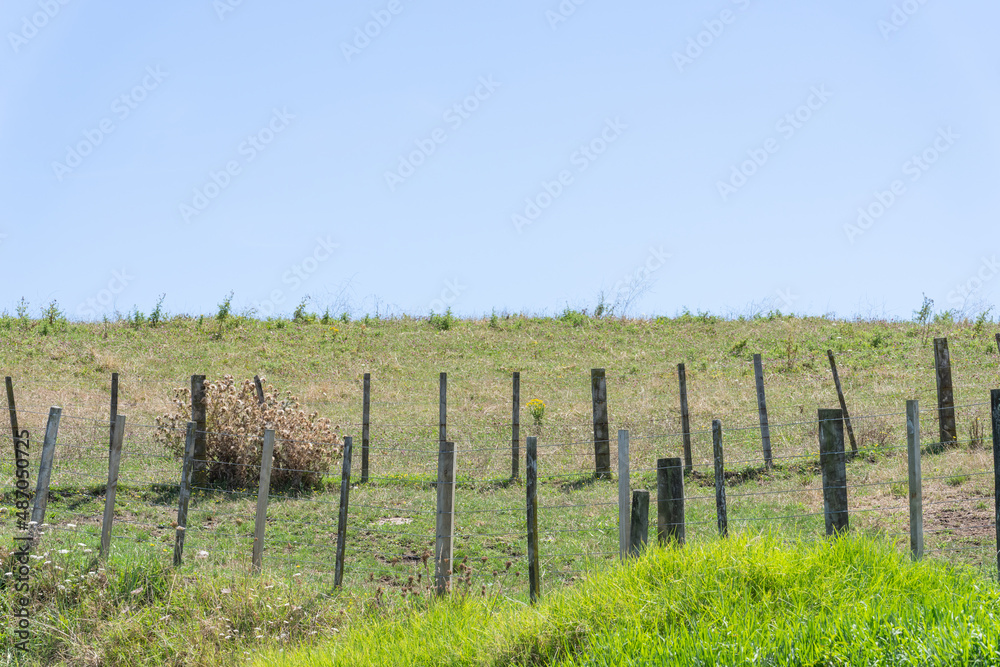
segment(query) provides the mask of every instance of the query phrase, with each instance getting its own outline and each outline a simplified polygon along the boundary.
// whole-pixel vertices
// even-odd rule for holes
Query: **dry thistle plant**
[[[222,380],[205,384],[206,406],[206,455],[209,481],[232,487],[250,488],[257,484],[265,429],[274,429],[275,441],[271,484],[272,488],[305,487],[317,486],[343,450],[338,433],[339,427],[315,413],[307,413],[301,409],[298,399],[289,391],[282,394],[262,378],[264,401],[259,403],[254,381],[250,378],[237,383],[231,375],[226,375]],[[190,418],[191,397],[189,388],[174,389],[173,410],[157,418],[157,439],[176,455],[183,456],[185,427]]]

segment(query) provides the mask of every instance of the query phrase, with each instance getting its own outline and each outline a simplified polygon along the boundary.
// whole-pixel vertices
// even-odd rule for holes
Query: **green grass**
[[[911,563],[888,545],[862,537],[788,543],[775,537],[747,535],[727,541],[714,541],[676,549],[654,548],[638,560],[589,577],[573,588],[550,591],[535,608],[506,599],[469,597],[426,603],[393,618],[375,618],[346,629],[338,638],[309,649],[272,653],[258,662],[259,667],[361,665],[514,665],[545,664],[570,666],[667,665],[996,665],[1000,659],[1000,590],[962,569],[935,562]]]

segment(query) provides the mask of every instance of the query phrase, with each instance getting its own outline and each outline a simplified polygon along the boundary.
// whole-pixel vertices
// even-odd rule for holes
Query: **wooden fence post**
[[[118,409],[119,374],[115,372],[112,375],[111,385],[110,408],[109,458],[114,448],[115,438],[115,427],[117,419]]]
[[[519,441],[520,413],[520,372],[514,372],[512,382],[512,432],[511,451],[512,455],[511,464],[511,479],[517,479],[519,476],[520,439]]]
[[[261,572],[265,533],[270,481],[273,459],[273,452],[275,436],[274,430],[266,429],[264,435],[255,520],[255,528],[252,552],[252,570],[256,573]]]
[[[528,560],[529,572],[529,590],[531,603],[534,604],[540,596],[540,582],[539,539],[537,523],[538,515],[537,490],[537,438],[529,435],[526,439],[526,479],[527,513]]]
[[[36,540],[44,520],[47,504],[49,487],[61,413],[61,407],[51,407],[49,413],[42,449],[33,507],[29,527],[29,532],[32,542]]]
[[[115,504],[126,419],[124,415],[116,415],[116,420],[112,432],[113,440],[109,456],[108,481],[106,488],[104,512],[102,522],[100,555],[101,559],[107,559],[110,553]]]
[[[175,567],[180,566],[182,562],[182,556],[187,523],[188,508],[191,491],[192,471],[192,461],[194,454],[194,448],[196,424],[188,421],[186,431],[184,456],[182,464],[182,471],[179,489],[179,494],[177,520],[177,526],[175,532],[175,542],[173,562]]]
[[[632,495],[632,501],[630,523],[630,537],[629,556],[636,557],[644,550],[648,543],[648,526],[649,492],[645,490],[635,490]]]
[[[346,547],[346,535],[348,516],[352,450],[352,436],[344,437],[342,473],[338,522],[334,587],[342,587]]]
[[[370,424],[370,407],[371,385],[371,377],[370,373],[365,373],[363,380],[363,394],[362,437],[361,476],[361,483],[367,483],[369,479]]]
[[[683,440],[684,470],[685,473],[691,473],[693,468],[688,400],[685,363],[678,363],[678,372],[680,393],[681,427]]]
[[[206,375],[191,375],[191,421],[196,423],[194,458],[194,484],[198,486],[207,486],[207,475],[206,424],[207,414],[205,388]]]
[[[909,514],[911,556],[914,561],[922,558],[924,549],[923,528],[921,459],[919,413],[919,403],[915,400],[908,400],[906,406],[908,468]]]
[[[595,464],[595,473],[598,478],[611,479],[609,416],[608,415],[605,369],[600,368],[591,370],[591,379],[593,418]]]
[[[255,389],[258,402],[258,405],[263,406],[265,402],[265,398],[261,379],[260,379],[259,375],[255,375],[253,379],[254,379]]]
[[[828,355],[833,377],[838,398],[844,416],[844,420],[851,446],[852,453],[852,457],[858,456],[858,448],[854,433],[840,379],[833,351],[828,348]]]
[[[441,596],[448,591],[453,570],[452,554],[453,550],[455,491],[455,450],[453,442],[441,441],[439,451],[437,486],[437,503],[435,557],[435,579],[436,593]]]
[[[995,521],[997,545],[1000,545],[1000,389],[993,389],[991,393],[991,415],[993,442],[994,487]],[[997,562],[998,574],[1000,574],[1000,547],[997,547]]]
[[[826,534],[831,535],[849,530],[849,523],[843,417],[840,409],[820,409],[818,413],[819,425],[820,461],[822,470]]]
[[[627,557],[630,541],[630,500],[629,496],[630,486],[629,451],[629,432],[623,429],[618,431],[618,462],[619,522],[619,537],[620,555],[623,560]]]
[[[5,381],[8,407],[12,436],[15,442],[20,435],[18,424],[17,414],[12,379],[10,376],[6,376]]]
[[[998,350],[998,354],[1000,354],[1000,333],[997,333],[996,336],[996,341]]]
[[[657,460],[657,497],[658,541],[662,546],[672,540],[679,544],[683,544],[685,540],[684,497],[683,483],[684,477],[681,458],[667,458]]]
[[[444,443],[447,439],[447,372],[441,372],[439,379],[439,443]]]
[[[951,446],[957,444],[957,430],[954,407],[954,395],[950,362],[950,356],[947,338],[934,338],[936,380],[938,399],[940,434],[940,443],[942,447]]]
[[[773,466],[772,457],[768,418],[765,393],[762,363],[762,359],[760,354],[754,354],[753,356],[760,423],[763,455],[766,467],[769,469]]]
[[[722,424],[720,420],[713,420],[712,425],[715,483],[716,493],[717,523],[720,536],[724,537],[728,536],[728,516],[725,483],[722,432]]]

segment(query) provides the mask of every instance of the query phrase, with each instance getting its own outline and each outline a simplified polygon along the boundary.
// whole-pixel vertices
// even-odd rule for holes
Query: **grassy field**
[[[47,519],[51,526],[34,560],[33,621],[37,635],[28,664],[239,664],[262,649],[324,642],[371,618],[396,618],[428,603],[433,556],[439,372],[449,372],[448,431],[458,448],[456,553],[463,567],[455,592],[483,600],[526,600],[524,486],[510,477],[510,373],[520,371],[522,405],[534,397],[547,404],[541,424],[533,425],[522,409],[522,438],[538,435],[544,591],[552,593],[613,562],[617,551],[617,480],[594,480],[589,370],[607,368],[611,430],[630,429],[632,488],[655,489],[655,460],[681,452],[676,363],[686,362],[691,404],[695,471],[686,481],[688,536],[693,544],[710,543],[716,530],[709,426],[713,418],[724,421],[732,532],[776,530],[792,536],[822,534],[822,481],[816,467],[816,408],[837,406],[825,350],[835,351],[863,454],[848,465],[852,519],[854,530],[905,549],[907,510],[904,400],[921,399],[923,442],[937,440],[932,338],[948,336],[955,378],[961,445],[924,458],[925,527],[931,557],[988,566],[993,553],[992,455],[988,446],[988,389],[1000,386],[1000,364],[992,324],[856,322],[774,316],[741,321],[689,315],[652,321],[599,320],[572,313],[562,318],[501,317],[476,321],[379,320],[312,322],[174,318],[153,327],[125,322],[94,324],[0,319],[0,367],[13,378],[21,423],[39,443],[50,404],[64,411]],[[361,376],[372,373],[372,481],[352,488],[344,589],[331,587],[340,471],[333,471],[320,490],[271,494],[263,574],[248,572],[256,489],[198,489],[192,500],[184,566],[171,568],[180,462],[155,439],[153,423],[192,375],[251,377],[260,374],[360,440]],[[106,480],[110,374],[121,373],[120,411],[128,417],[112,553],[107,563],[95,558]],[[751,357],[763,353],[776,466],[763,470]],[[6,487],[0,524],[11,531],[10,458],[0,459]],[[0,601],[9,617],[9,588]],[[9,633],[0,649],[12,654]],[[11,451],[6,429],[0,447]]]

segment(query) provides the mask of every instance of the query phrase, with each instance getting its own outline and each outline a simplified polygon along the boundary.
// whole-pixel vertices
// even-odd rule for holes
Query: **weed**
[[[539,399],[531,399],[526,405],[527,408],[535,426],[541,426],[545,411],[545,403]]]
[[[26,330],[30,327],[29,308],[28,302],[22,297],[17,304],[16,309],[16,313],[22,329]]]
[[[589,319],[585,312],[573,310],[567,307],[559,317],[559,320],[575,327],[581,327],[587,324]]]
[[[316,321],[316,316],[307,312],[306,307],[310,298],[307,294],[302,299],[294,311],[292,321],[297,324],[310,324]]]
[[[159,297],[155,307],[151,313],[149,319],[149,323],[150,327],[156,327],[164,320],[163,304],[165,297],[165,293],[162,293]]]
[[[451,329],[454,325],[456,321],[449,306],[443,315],[436,314],[432,311],[429,317],[429,322],[431,326],[439,331],[446,331]],[[366,315],[365,320],[368,321],[368,316]]]
[[[957,474],[947,477],[945,481],[948,485],[954,487],[958,487],[971,478],[968,474]]]
[[[499,328],[499,322],[497,314],[494,308],[491,314],[489,322],[489,328],[494,330]]]

